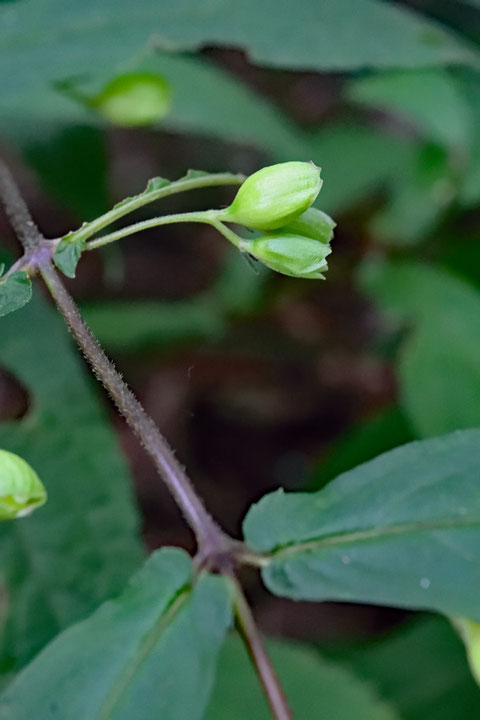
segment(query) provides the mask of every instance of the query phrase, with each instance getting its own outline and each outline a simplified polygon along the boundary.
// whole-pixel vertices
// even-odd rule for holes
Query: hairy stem
[[[140,440],[146,450],[152,458],[156,467],[178,504],[204,552],[216,551],[228,544],[229,539],[208,513],[193,487],[183,468],[176,458],[172,450],[142,406],[130,390],[101,348],[81,316],[73,300],[65,288],[56,271],[50,263],[40,267],[41,273],[52,295],[56,304],[97,378],[103,383],[116,405]]]
[[[235,591],[234,603],[237,627],[248,651],[266,695],[275,720],[293,720],[286,698],[265,647],[249,606],[242,589],[236,578],[231,578]]]
[[[0,192],[7,215],[16,234],[27,252],[31,251],[38,247],[44,238],[39,231],[31,216],[27,207],[7,166],[0,159]]]
[[[216,215],[216,211],[209,210],[207,211],[181,213],[152,218],[144,221],[139,222],[90,241],[86,246],[88,250],[93,250],[114,242],[125,237],[141,231],[164,225],[179,223],[186,223],[191,222],[211,224],[213,219]]]
[[[173,214],[164,216],[157,217],[142,221],[118,230],[88,242],[86,246],[86,250],[94,250],[117,241],[123,238],[141,231],[165,225],[180,223],[201,223],[208,224],[212,226],[234,245],[241,250],[248,249],[248,241],[246,241],[231,230],[223,223],[218,220],[217,216],[220,211],[214,210],[203,211]]]
[[[70,234],[69,238],[72,242],[77,241],[85,241],[107,226],[133,211],[149,203],[174,194],[193,189],[225,185],[239,185],[246,179],[243,174],[220,173],[196,177],[181,179],[151,192],[139,194],[120,203],[109,211]]]

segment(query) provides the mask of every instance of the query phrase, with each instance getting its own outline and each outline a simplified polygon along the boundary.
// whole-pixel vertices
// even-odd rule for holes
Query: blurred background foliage
[[[480,3],[476,0],[299,0],[179,0],[175,2],[110,0],[3,0],[0,4],[0,150],[15,171],[37,222],[48,237],[60,236],[142,188],[152,176],[179,177],[189,168],[251,172],[265,164],[290,159],[312,160],[321,167],[324,184],[316,205],[333,215],[338,224],[327,282],[308,282],[275,276],[247,263],[205,227],[169,227],[148,232],[83,258],[70,288],[100,340],[182,458],[214,514],[235,534],[249,504],[280,484],[288,489],[317,489],[339,473],[404,442],[480,424]],[[36,286],[34,304],[0,322],[0,443],[29,459],[49,488],[49,504],[28,521],[0,528],[0,670],[4,681],[62,628],[120,589],[143,555],[139,532],[149,550],[168,543],[192,549],[192,538],[142,450],[82,368],[66,334]],[[480,694],[469,674],[461,645],[446,621],[371,607],[297,604],[268,596],[253,573],[244,578],[261,627],[268,633],[310,643],[310,650],[280,643],[273,653],[294,694],[307,681],[298,703],[313,702],[319,685],[345,720],[365,704],[365,718],[413,720],[474,720],[480,712]],[[126,73],[147,73],[166,82],[171,96],[167,112],[147,127],[122,127],[106,120],[95,101],[107,84]],[[173,212],[229,203],[233,191],[216,189],[168,199],[161,208]],[[240,654],[233,644],[225,652],[218,703],[235,707],[244,685],[229,686]],[[18,246],[3,216],[0,220],[1,260],[17,256]]]

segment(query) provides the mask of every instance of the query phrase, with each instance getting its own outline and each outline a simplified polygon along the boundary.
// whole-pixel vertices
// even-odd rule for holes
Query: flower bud
[[[28,515],[36,508],[44,504],[47,496],[45,488],[35,472],[21,457],[4,450],[0,450],[0,520],[13,519]]]
[[[308,237],[280,232],[263,236],[251,241],[244,247],[250,254],[273,270],[285,275],[307,279],[324,279],[323,273],[329,268],[325,259],[331,252],[330,246]]]
[[[247,178],[241,186],[232,204],[221,214],[220,219],[229,222],[233,222],[253,228],[263,230],[277,229],[288,224],[309,208],[319,193],[322,183],[319,169],[313,163],[293,161],[279,164],[263,168]]]
[[[309,208],[286,226],[281,228],[282,233],[305,236],[326,244],[332,240],[333,235],[333,231],[336,225],[332,218],[322,211],[315,208]]]
[[[115,124],[128,127],[147,126],[156,122],[167,114],[171,105],[171,88],[167,81],[161,76],[155,73],[147,72],[137,72],[124,74],[116,77],[94,98],[90,102],[106,119]]]

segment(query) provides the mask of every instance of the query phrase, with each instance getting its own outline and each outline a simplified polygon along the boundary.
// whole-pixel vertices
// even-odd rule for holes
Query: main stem
[[[72,298],[66,290],[55,269],[50,263],[40,268],[41,274],[45,281],[57,306],[96,376],[103,384],[150,456],[195,534],[202,553],[217,552],[228,545],[229,539],[223,532],[207,511],[174,453],[153,422],[103,351],[81,316]]]
[[[235,562],[244,560],[250,564],[263,564],[262,559],[243,545],[227,536],[207,511],[169,445],[109,360],[81,316],[73,300],[65,288],[52,264],[48,243],[33,221],[28,210],[6,165],[0,160],[0,195],[9,218],[25,250],[25,255],[34,260],[33,266],[39,270],[49,289],[56,304],[97,378],[101,381],[153,460],[157,468],[196,536],[199,548],[198,556],[203,563],[213,559],[213,567],[229,576],[234,584],[237,624],[269,701],[275,720],[293,720],[288,705],[255,623],[253,616],[240,586],[232,573]]]

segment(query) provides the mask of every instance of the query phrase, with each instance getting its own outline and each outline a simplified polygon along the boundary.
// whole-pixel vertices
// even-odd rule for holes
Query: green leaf
[[[364,683],[340,665],[323,660],[312,650],[293,643],[269,641],[268,650],[291,707],[295,720],[370,720],[400,720],[392,708],[382,701],[369,684]],[[232,636],[224,647],[219,660],[215,690],[205,720],[243,720],[248,717],[257,720],[270,720],[272,716],[248,656],[238,638]]]
[[[265,497],[249,511],[244,526],[246,541],[258,550],[272,553],[263,570],[264,581],[273,593],[297,599],[365,602],[418,609],[430,609],[448,614],[480,619],[478,557],[480,550],[480,495],[478,491],[478,468],[480,464],[480,430],[470,430],[407,445],[387,453],[339,477],[318,493],[286,493],[278,491]]]
[[[400,383],[400,401],[418,434],[423,437],[480,425],[480,404],[475,399],[480,393],[480,294],[467,283],[438,268],[412,263],[399,263],[387,265],[367,265],[362,269],[361,284],[374,297],[398,328],[398,322],[410,330],[396,362]]]
[[[445,150],[437,145],[421,145],[412,159],[409,168],[398,176],[392,179],[389,199],[386,205],[374,218],[371,224],[372,231],[380,241],[402,245],[412,244],[422,239],[443,218],[458,194],[458,183]]]
[[[76,273],[76,268],[82,254],[86,247],[86,243],[80,239],[73,242],[69,240],[69,235],[68,235],[61,239],[54,253],[54,262],[58,269],[62,271],[67,277],[74,278]]]
[[[412,431],[402,411],[394,407],[383,411],[355,426],[344,434],[334,445],[326,457],[315,467],[308,485],[312,490],[321,488],[337,475],[371,459],[380,454],[414,439]]]
[[[4,450],[0,450],[0,520],[19,518],[30,514],[34,510],[45,503],[47,497],[45,489],[34,470],[21,457]]]
[[[359,677],[368,681],[382,697],[397,708],[403,720],[476,720],[480,713],[480,693],[470,673],[462,644],[448,622],[440,617],[418,619],[383,638],[360,646],[331,651],[328,656],[350,667]]]
[[[411,67],[453,63],[475,63],[476,55],[447,29],[406,9],[375,0],[304,0],[301,14],[295,5],[283,0],[279,6],[278,0],[245,0],[241,3],[230,0],[205,5],[194,0],[178,0],[173,11],[170,4],[147,0],[137,7],[126,0],[108,0],[100,5],[94,0],[79,3],[74,0],[23,0],[23,2],[0,5],[0,93],[5,104],[14,98],[46,88],[49,84],[84,74],[99,72],[99,68],[110,67],[114,69],[152,46],[167,50],[187,51],[214,45],[244,48],[253,61],[261,65],[308,70],[346,70],[370,67]]]
[[[138,522],[127,467],[94,388],[60,318],[38,297],[18,315],[1,319],[0,365],[10,371],[28,390],[30,409],[23,420],[0,425],[0,446],[23,457],[39,474],[49,494],[49,503],[27,520],[0,526],[0,564],[3,584],[9,598],[0,644],[0,658],[8,658],[15,667],[26,661],[61,629],[83,616],[121,588],[138,565],[143,554],[138,537]]]
[[[4,694],[0,703],[1,716],[9,720],[45,719],[57,715],[64,720],[178,720],[201,720],[213,685],[217,655],[231,620],[230,595],[227,581],[219,576],[202,574],[193,585],[193,569],[191,559],[180,549],[168,548],[154,553],[119,598],[104,604],[90,617],[68,629],[52,642],[17,678]]]
[[[32,296],[32,285],[27,273],[22,271],[17,271],[0,281],[0,318],[21,308],[29,302]]]
[[[380,129],[360,124],[337,123],[324,127],[310,138],[311,158],[322,167],[322,176],[325,180],[317,205],[333,216],[354,203],[359,203],[375,191],[388,189],[411,172],[410,168],[415,160],[417,150],[414,144],[405,140],[380,131]]]
[[[422,133],[426,140],[459,149],[467,149],[470,145],[473,128],[473,121],[468,103],[460,85],[448,71],[442,68],[419,70],[418,68],[413,71],[402,71],[376,74],[353,81],[347,89],[347,98],[363,105],[388,112],[406,120]]]

